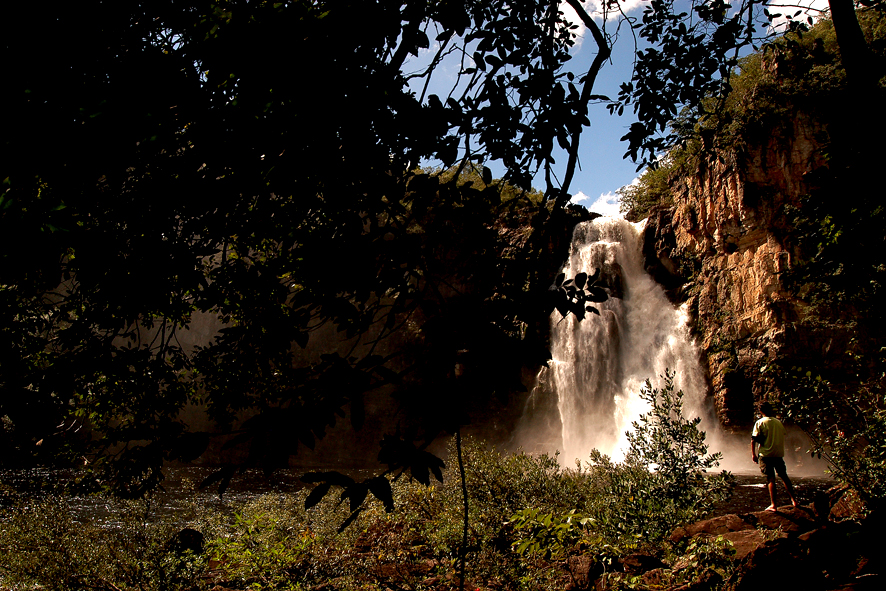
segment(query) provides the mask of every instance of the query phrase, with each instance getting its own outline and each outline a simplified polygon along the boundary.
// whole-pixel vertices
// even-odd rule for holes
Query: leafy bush
[[[627,433],[630,447],[623,462],[617,463],[597,450],[593,451],[584,471],[579,471],[583,485],[581,495],[573,507],[580,515],[564,512],[540,513],[535,509],[527,509],[514,516],[515,523],[529,533],[518,547],[523,551],[535,551],[547,556],[563,555],[566,545],[598,536],[600,541],[622,547],[658,544],[679,525],[706,517],[717,503],[731,495],[733,478],[727,471],[712,477],[707,472],[718,465],[721,454],[708,455],[704,432],[699,429],[700,418],[688,419],[683,415],[682,392],[675,389],[672,372],[665,372],[663,389],[653,389],[648,379],[640,394],[650,405],[650,411],[633,424],[633,431]]]
[[[721,536],[713,537],[697,536],[690,539],[683,557],[685,561],[685,568],[680,570],[680,582],[690,582],[696,579],[706,571],[713,570],[725,580],[729,578],[735,568],[734,557],[736,552],[732,543]]]
[[[645,218],[654,207],[661,205],[670,205],[674,202],[671,190],[672,179],[685,171],[684,167],[685,161],[682,157],[683,151],[677,148],[661,159],[654,168],[648,168],[638,177],[634,183],[619,188],[616,192],[620,201],[619,211],[630,221],[635,222]]]
[[[217,575],[226,580],[235,580],[247,585],[251,589],[295,589],[291,582],[292,575],[304,567],[316,542],[316,536],[305,524],[304,520],[292,519],[298,509],[291,501],[267,496],[247,505],[233,515],[233,521],[225,534],[214,537],[209,544],[208,553],[210,559],[217,567]]]
[[[627,433],[630,447],[623,462],[618,465],[596,450],[591,457],[591,474],[607,493],[599,495],[591,514],[595,519],[595,529],[614,539],[632,537],[650,543],[660,542],[678,525],[705,517],[716,504],[732,493],[732,475],[725,471],[713,477],[706,472],[717,466],[721,457],[719,453],[709,455],[704,432],[699,429],[700,418],[688,419],[683,415],[682,391],[675,390],[672,372],[665,372],[663,389],[653,389],[648,379],[640,396],[651,405],[650,411],[633,424],[633,431]]]
[[[578,513],[573,509],[564,514],[543,513],[538,509],[530,508],[518,512],[513,519],[514,528],[523,534],[523,540],[516,544],[516,553],[542,554],[547,559],[564,557],[584,540],[587,530],[587,526],[591,519]]]

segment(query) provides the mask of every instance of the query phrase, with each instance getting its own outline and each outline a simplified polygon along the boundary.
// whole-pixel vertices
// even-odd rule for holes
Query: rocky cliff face
[[[804,357],[821,345],[798,324],[805,314],[804,304],[791,296],[784,287],[779,274],[789,268],[797,253],[791,237],[790,211],[810,189],[810,174],[825,164],[819,141],[824,131],[811,120],[798,115],[789,127],[774,131],[754,145],[705,160],[692,175],[677,180],[673,186],[674,206],[655,210],[647,222],[644,247],[649,270],[668,289],[672,299],[679,302],[690,301],[703,358],[709,373],[716,409],[721,422],[728,430],[746,429],[753,419],[753,402],[765,395],[770,383],[760,369],[780,355]]]

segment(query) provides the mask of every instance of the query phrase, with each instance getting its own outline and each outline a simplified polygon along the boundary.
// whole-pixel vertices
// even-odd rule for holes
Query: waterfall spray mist
[[[601,270],[601,283],[610,288],[611,298],[597,306],[601,315],[590,315],[581,322],[571,315],[564,318],[556,311],[552,314],[552,362],[539,374],[539,383],[530,400],[527,415],[546,407],[541,398],[549,400],[548,408],[552,411],[556,402],[556,417],[549,419],[549,441],[543,447],[554,446],[564,464],[587,459],[590,451],[595,448],[620,461],[628,445],[625,433],[647,406],[638,395],[647,378],[658,388],[667,368],[676,372],[675,385],[684,392],[685,412],[691,417],[702,416],[702,427],[710,436],[720,429],[706,402],[707,385],[697,351],[689,330],[687,309],[673,307],[662,289],[645,271],[639,239],[643,224],[632,224],[620,218],[602,217],[575,227],[569,258],[563,270],[567,277]]]

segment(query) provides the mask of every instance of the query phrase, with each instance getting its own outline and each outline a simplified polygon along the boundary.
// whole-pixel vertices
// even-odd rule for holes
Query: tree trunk
[[[879,76],[874,57],[866,42],[855,12],[854,0],[829,0],[829,6],[843,65],[846,71],[850,86],[858,88],[869,88],[877,83]]]

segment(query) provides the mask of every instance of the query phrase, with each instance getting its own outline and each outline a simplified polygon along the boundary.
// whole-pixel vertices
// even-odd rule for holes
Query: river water
[[[195,503],[203,507],[218,511],[229,512],[250,501],[266,494],[292,494],[306,486],[299,480],[302,472],[293,470],[280,470],[268,477],[260,470],[248,470],[235,476],[223,496],[219,496],[216,486],[199,489],[199,484],[214,472],[214,468],[194,467],[168,468],[161,488],[150,496],[151,509],[155,514],[174,521],[184,517]],[[6,494],[0,494],[0,508],[22,501],[27,503],[47,494],[55,493],[63,496],[76,522],[89,523],[101,526],[115,526],[120,513],[120,502],[106,495],[85,490],[78,483],[82,475],[79,471],[40,468],[21,470],[0,470],[0,488],[5,489]]]

